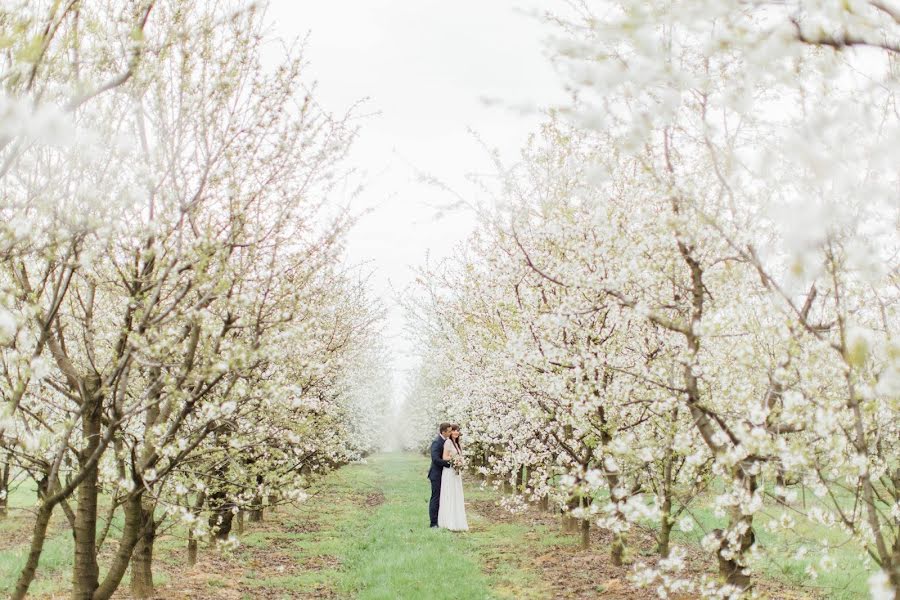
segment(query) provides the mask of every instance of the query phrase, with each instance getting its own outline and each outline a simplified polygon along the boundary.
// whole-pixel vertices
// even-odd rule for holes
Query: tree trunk
[[[489,450],[486,448],[482,450],[480,462],[481,462],[481,466],[485,467],[485,472],[482,476],[483,480],[488,484],[492,483],[493,479],[492,473],[489,468],[490,463],[489,458]]]
[[[222,519],[219,527],[216,533],[216,539],[222,541],[226,541],[230,536],[232,529],[234,514],[232,511],[230,505],[224,510],[222,512]]]
[[[670,549],[670,540],[673,523],[671,517],[671,498],[667,495],[663,501],[660,525],[660,530],[658,536],[657,552],[661,558],[668,558]]]
[[[750,575],[745,573],[745,555],[755,542],[755,535],[752,525],[753,515],[743,515],[738,508],[732,508],[730,516],[729,531],[735,532],[734,535],[719,531],[721,541],[717,555],[719,567],[719,575],[725,582],[741,590],[745,590],[749,588],[751,581]],[[756,477],[744,475],[742,471],[738,471],[736,476],[751,495],[756,490]],[[743,533],[736,533],[742,529]]]
[[[198,546],[196,538],[194,534],[193,527],[190,527],[188,531],[188,556],[187,558],[189,566],[193,567],[197,561]],[[206,491],[199,493],[194,504],[190,510],[195,518],[199,517],[202,508],[206,501]]]
[[[582,519],[580,524],[581,538],[580,547],[583,549],[588,549],[590,546],[590,529],[591,523],[590,519]]]
[[[244,533],[245,515],[245,510],[240,510],[237,515],[237,535],[241,537]]]
[[[673,524],[668,517],[662,519],[658,540],[657,550],[660,557],[663,558],[668,558],[670,551],[670,541]]]
[[[779,461],[776,476],[776,490],[775,497],[777,502],[782,505],[787,505],[786,494],[786,483],[784,465]]]
[[[196,565],[198,552],[198,544],[195,536],[191,528],[188,533],[188,545],[187,549],[188,557],[188,565],[192,567]]]
[[[583,518],[581,519],[580,526],[581,539],[580,544],[582,549],[588,549],[590,546],[590,528],[591,524],[588,509],[592,501],[589,501],[587,497],[582,496],[580,499],[580,505],[583,510]]]
[[[137,495],[126,500],[124,510],[125,521],[118,547],[103,581],[99,583],[92,596],[93,600],[106,600],[111,597],[118,587],[131,561],[134,549],[141,536],[143,525],[142,492],[136,492]]]
[[[611,552],[610,554],[612,563],[616,566],[623,566],[625,561],[625,541],[624,536],[620,533],[616,533],[611,545]]]
[[[234,514],[233,511],[234,503],[224,500],[225,493],[223,492],[212,495],[211,499],[218,502],[209,518],[209,525],[212,542],[227,540],[231,532]]]
[[[900,598],[900,535],[895,540],[893,548],[892,559],[892,565],[887,567],[890,585],[892,586],[895,592],[895,598]]]
[[[99,584],[99,571],[97,561],[96,534],[98,499],[98,469],[95,463],[77,488],[77,507],[73,532],[74,540],[74,556],[72,576],[72,592],[71,596],[73,600],[91,600]],[[95,386],[89,385],[84,397],[82,420],[82,432],[84,447],[79,454],[79,463],[84,465],[99,446],[101,427],[101,405],[94,390]]]
[[[721,549],[717,554],[719,570],[719,574],[722,580],[728,584],[736,587],[739,589],[744,590],[748,588],[750,584],[750,576],[744,573],[745,569],[738,562],[735,558],[724,558]]]
[[[53,508],[43,503],[38,510],[34,525],[29,553],[26,563],[21,572],[17,581],[15,589],[11,596],[11,600],[21,600],[25,598],[29,587],[34,578],[39,561],[43,548],[50,519],[52,515]]]
[[[550,506],[549,499],[549,495],[546,495],[542,496],[539,502],[539,506],[541,510],[545,511],[549,511]]]
[[[261,494],[256,494],[253,499],[252,503],[252,507],[249,511],[249,522],[255,523],[263,521],[263,500]]]
[[[570,499],[568,503],[567,510],[562,513],[562,531],[565,533],[572,533],[576,531],[577,527],[577,520],[571,516],[571,511],[578,507],[580,504],[580,499],[576,497]]]
[[[473,459],[473,466],[475,467],[473,470],[477,478],[481,480],[485,480],[485,475],[481,472],[481,468],[486,466],[486,455],[484,451],[479,451],[474,454]]]
[[[571,516],[566,512],[561,511],[561,531],[564,533],[571,533],[573,530],[573,520]]]
[[[0,472],[0,520],[5,519],[8,515],[8,507],[9,485],[11,470],[11,464],[7,461]]]
[[[675,459],[673,447],[674,441],[674,433],[667,446],[665,452],[664,474],[662,484],[662,491],[663,501],[661,511],[660,530],[657,541],[657,551],[660,557],[667,558],[669,555],[670,536],[673,525],[671,514],[672,512],[672,501],[674,482],[673,464]],[[673,409],[672,416],[672,423],[677,422],[678,414],[678,406]]]
[[[131,593],[134,598],[144,599],[154,597],[154,587],[152,571],[153,563],[153,552],[156,535],[156,525],[153,507],[142,507],[142,528],[141,533],[131,558]]]

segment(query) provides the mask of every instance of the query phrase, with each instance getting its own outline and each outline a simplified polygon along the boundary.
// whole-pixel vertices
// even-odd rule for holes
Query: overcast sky
[[[457,213],[439,218],[435,208],[453,200],[435,187],[418,182],[417,171],[437,178],[466,195],[473,190],[464,182],[467,173],[491,171],[486,154],[469,130],[513,161],[529,133],[535,130],[540,117],[509,108],[522,105],[544,106],[560,95],[558,80],[543,52],[543,39],[547,30],[533,18],[521,13],[542,4],[535,0],[458,0],[451,2],[432,0],[270,0],[269,16],[274,22],[276,35],[289,39],[309,35],[306,54],[312,75],[318,82],[318,100],[327,109],[339,113],[365,98],[364,112],[374,114],[362,121],[362,131],[351,157],[352,165],[364,171],[365,190],[355,207],[373,210],[351,233],[348,250],[350,262],[363,263],[373,272],[373,290],[388,307],[387,337],[394,356],[395,401],[401,400],[406,376],[416,363],[416,349],[404,339],[404,318],[395,297],[411,284],[414,267],[422,264],[427,252],[435,259],[445,257],[472,231],[472,215]],[[500,99],[502,105],[492,105],[484,99]]]

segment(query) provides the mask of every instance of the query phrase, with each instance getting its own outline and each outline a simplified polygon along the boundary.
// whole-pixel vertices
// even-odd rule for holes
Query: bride
[[[453,424],[451,428],[450,437],[444,442],[443,459],[459,464],[459,468],[444,468],[442,472],[440,499],[438,517],[438,526],[453,531],[467,531],[468,527],[465,510],[461,473],[462,455],[460,440],[460,426]]]

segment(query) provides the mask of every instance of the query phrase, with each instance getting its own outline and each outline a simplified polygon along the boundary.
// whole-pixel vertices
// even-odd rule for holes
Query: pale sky
[[[373,288],[388,308],[386,335],[393,354],[395,402],[401,401],[406,377],[416,363],[416,350],[404,337],[404,318],[395,298],[413,282],[413,269],[423,263],[428,252],[434,260],[446,257],[472,230],[474,218],[463,211],[439,218],[435,207],[452,202],[450,195],[418,181],[417,171],[440,179],[465,196],[474,192],[465,180],[466,174],[491,172],[492,166],[470,129],[508,160],[514,160],[529,133],[534,131],[541,118],[509,107],[528,105],[545,106],[561,96],[559,81],[542,49],[547,29],[533,18],[521,13],[542,5],[538,0],[304,0],[268,0],[276,35],[289,39],[309,35],[305,57],[311,62],[310,73],[318,82],[317,100],[329,111],[342,112],[361,99],[368,99],[361,111],[376,114],[363,120],[361,132],[350,160],[352,165],[364,172],[365,190],[354,206],[358,209],[374,209],[350,234],[348,252],[351,263],[365,263],[373,273]],[[500,106],[486,103],[485,98],[501,100]]]

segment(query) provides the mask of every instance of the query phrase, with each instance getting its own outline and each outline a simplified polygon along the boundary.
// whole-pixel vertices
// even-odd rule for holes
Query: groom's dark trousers
[[[442,473],[444,468],[449,468],[451,463],[442,459],[443,452],[444,438],[439,435],[432,443],[430,448],[431,460],[431,465],[427,475],[431,483],[431,496],[429,506],[430,525],[433,527],[437,526],[440,498]]]

